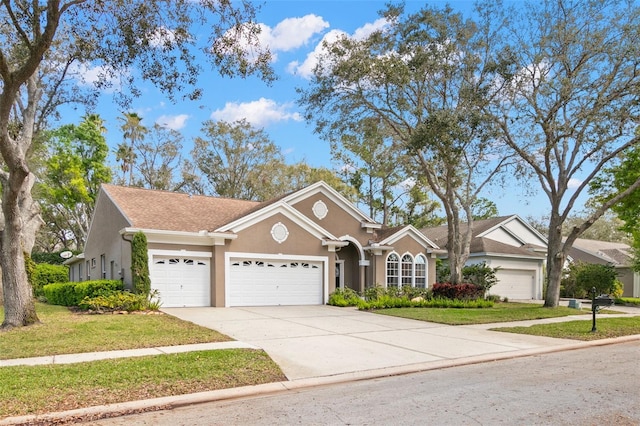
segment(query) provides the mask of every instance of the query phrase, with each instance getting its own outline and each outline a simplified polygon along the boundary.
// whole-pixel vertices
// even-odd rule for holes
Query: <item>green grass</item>
[[[99,361],[81,364],[7,367],[0,368],[0,417],[36,414],[74,409],[83,407],[227,388],[286,380],[279,368],[263,351],[240,349],[194,352],[171,355]]]
[[[640,334],[640,317],[597,318],[596,323],[597,332],[591,332],[592,325],[592,321],[573,321],[550,324],[540,324],[527,327],[505,327],[491,329],[497,331],[560,338],[586,341]]]
[[[8,359],[63,354],[140,348],[209,342],[228,341],[230,338],[215,331],[189,323],[168,315],[144,315],[138,314],[116,315],[109,314],[101,315],[74,314],[65,307],[37,303],[36,308],[41,324],[0,332],[0,359]],[[0,317],[4,318],[4,311],[0,307]]]
[[[544,308],[540,305],[525,303],[498,303],[490,308],[468,308],[464,309],[452,308],[393,308],[373,311],[378,314],[395,316],[424,321],[453,325],[484,324],[488,323],[518,321],[558,317],[590,313],[590,311],[582,311],[566,307]]]

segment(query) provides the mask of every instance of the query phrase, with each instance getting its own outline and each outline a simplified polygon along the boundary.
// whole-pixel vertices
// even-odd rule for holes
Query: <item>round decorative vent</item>
[[[318,219],[322,219],[326,217],[328,212],[328,208],[324,202],[320,200],[313,205],[313,206],[312,210],[314,214]]]
[[[276,242],[281,243],[285,241],[288,238],[289,232],[286,226],[280,222],[274,224],[271,230],[271,234],[273,238]]]

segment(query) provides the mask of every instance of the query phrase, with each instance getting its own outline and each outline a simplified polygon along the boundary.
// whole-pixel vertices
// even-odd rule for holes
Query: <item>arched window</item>
[[[410,254],[406,254],[402,256],[401,265],[401,286],[409,285],[407,286],[413,286],[413,258]]]
[[[416,257],[415,262],[415,286],[421,288],[426,288],[426,257],[420,254]]]
[[[398,287],[399,283],[399,259],[398,254],[392,253],[387,257],[386,268],[386,281],[387,287]]]

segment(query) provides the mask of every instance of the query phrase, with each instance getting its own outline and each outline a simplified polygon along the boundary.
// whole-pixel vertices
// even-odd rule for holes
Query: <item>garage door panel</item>
[[[159,292],[163,307],[189,307],[210,306],[210,259],[206,258],[154,255],[151,270],[151,287]]]
[[[496,276],[499,282],[489,290],[490,294],[498,295],[502,297],[507,297],[510,299],[520,299],[527,300],[536,298],[534,281],[535,277],[535,271],[533,270],[502,269],[497,271]]]
[[[229,306],[258,306],[322,304],[322,263],[290,260],[285,260],[233,259],[230,263],[230,279],[227,287]]]

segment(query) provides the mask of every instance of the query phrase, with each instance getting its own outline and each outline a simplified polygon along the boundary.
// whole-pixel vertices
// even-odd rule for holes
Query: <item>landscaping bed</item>
[[[559,317],[574,315],[587,314],[591,311],[574,309],[565,307],[545,308],[539,305],[527,303],[500,302],[495,304],[491,307],[475,308],[394,308],[374,311],[378,314],[395,316],[424,321],[453,325],[485,324],[499,322],[519,321]]]

